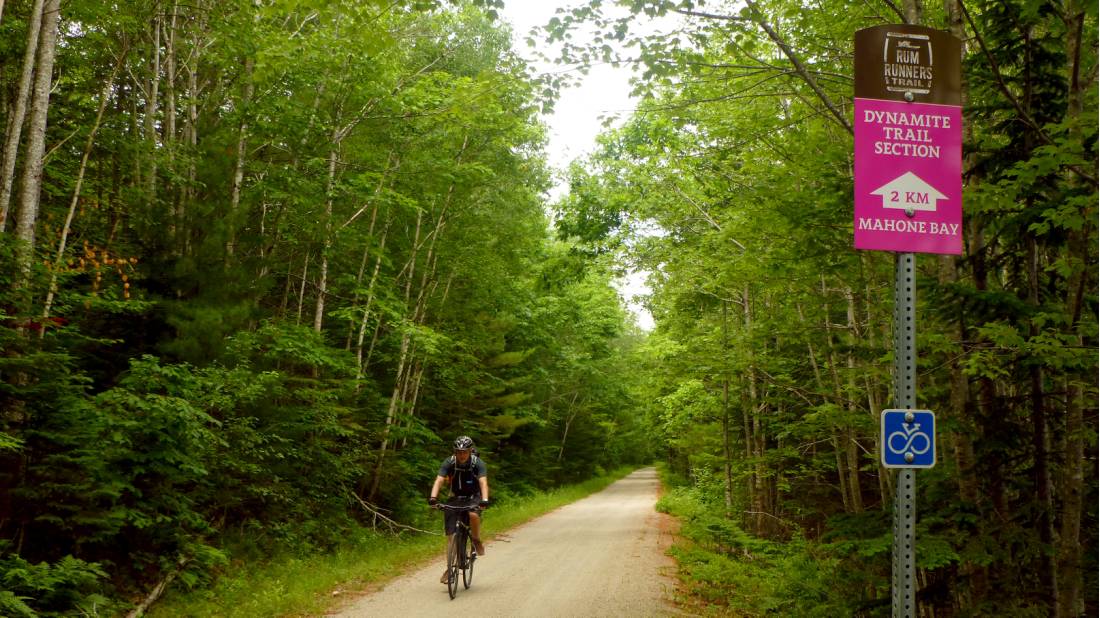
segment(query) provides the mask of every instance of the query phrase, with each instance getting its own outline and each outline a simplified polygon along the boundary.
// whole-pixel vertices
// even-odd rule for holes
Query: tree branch
[[[765,19],[763,13],[753,0],[745,0],[749,7],[758,18],[758,24],[776,44],[792,63],[796,72],[823,102],[829,111],[839,124],[851,134],[855,134],[852,125],[831,99],[818,84],[812,75],[794,52],[778,34]]]
[[[677,8],[673,10],[677,13],[684,15],[689,16],[728,21],[750,21],[749,19],[738,16],[723,15]]]
[[[374,517],[382,519],[392,531],[393,527],[422,533],[431,535],[440,536],[440,533],[423,530],[413,527],[401,524],[382,514],[377,508],[370,505],[353,492],[350,492],[364,509]]]

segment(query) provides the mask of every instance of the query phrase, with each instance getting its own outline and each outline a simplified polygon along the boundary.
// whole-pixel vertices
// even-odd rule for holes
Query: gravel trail
[[[655,469],[647,468],[635,472],[598,493],[561,508],[501,535],[486,544],[486,555],[477,559],[473,584],[469,590],[460,587],[457,597],[450,601],[445,586],[438,581],[444,567],[441,548],[439,561],[392,581],[379,591],[361,598],[334,615],[346,617],[396,617],[461,615],[525,617],[560,616],[664,616],[678,613],[667,600],[674,590],[674,562],[663,553],[671,540],[662,519],[666,517],[654,511],[658,487]]]

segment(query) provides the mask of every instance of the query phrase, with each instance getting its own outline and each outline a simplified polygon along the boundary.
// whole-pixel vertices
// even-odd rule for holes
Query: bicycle
[[[440,503],[435,506],[440,510],[450,510],[460,513],[456,523],[456,528],[453,541],[448,547],[447,556],[448,584],[448,592],[451,599],[455,598],[458,588],[458,571],[462,570],[462,580],[464,588],[468,589],[472,585],[474,565],[477,557],[477,553],[471,540],[468,513],[474,511],[480,511],[479,505],[452,505]]]

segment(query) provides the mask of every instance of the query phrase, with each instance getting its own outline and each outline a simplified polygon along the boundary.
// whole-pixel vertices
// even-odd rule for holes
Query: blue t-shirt
[[[481,493],[479,479],[487,475],[487,467],[483,460],[476,456],[471,454],[470,458],[465,465],[458,463],[455,455],[445,459],[441,465],[438,476],[448,478],[452,495],[460,497],[480,497]]]

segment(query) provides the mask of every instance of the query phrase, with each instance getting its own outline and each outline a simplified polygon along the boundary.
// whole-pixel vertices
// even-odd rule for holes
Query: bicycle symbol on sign
[[[903,431],[896,431],[891,433],[887,441],[887,446],[892,453],[914,456],[925,454],[931,447],[931,439],[926,433],[919,431],[920,423],[903,424]]]

